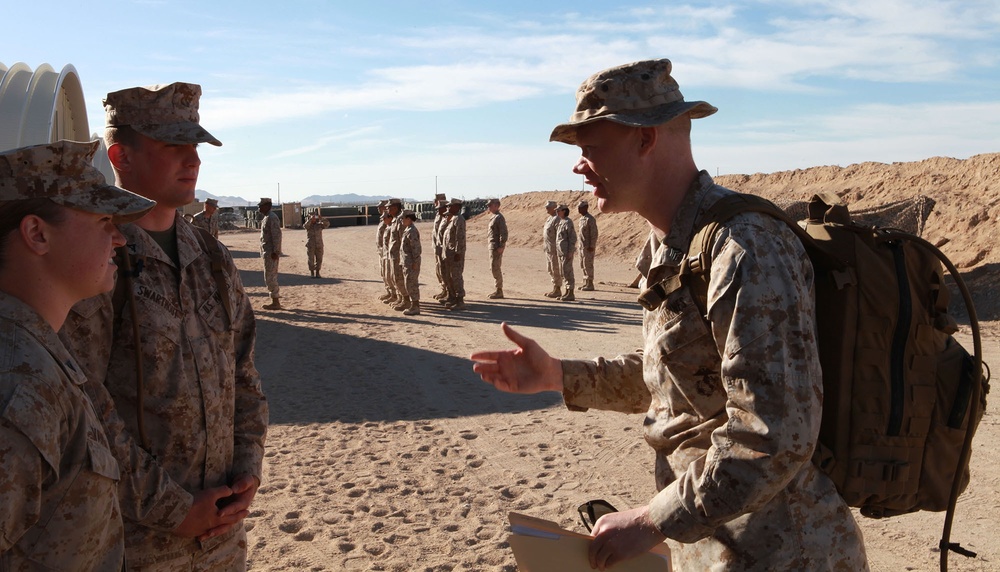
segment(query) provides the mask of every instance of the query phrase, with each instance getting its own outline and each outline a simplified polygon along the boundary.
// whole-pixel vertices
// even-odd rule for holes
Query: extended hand
[[[648,506],[607,514],[601,517],[594,526],[593,539],[588,546],[588,555],[591,567],[603,571],[616,564],[642,555],[666,539],[649,518]]]
[[[536,393],[544,391],[562,391],[562,366],[560,361],[552,357],[533,340],[518,333],[504,322],[501,326],[505,336],[519,347],[513,350],[485,351],[474,352],[469,358],[474,361],[473,370],[481,376],[483,380],[503,391],[514,393]]]

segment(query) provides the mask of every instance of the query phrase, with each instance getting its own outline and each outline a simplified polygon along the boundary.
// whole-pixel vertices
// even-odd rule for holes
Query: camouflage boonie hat
[[[62,140],[57,142],[14,149],[0,153],[0,201],[5,202],[41,198],[47,198],[60,205],[95,214],[112,215],[114,223],[126,223],[140,218],[155,206],[155,202],[107,183],[105,177],[91,162],[100,145],[100,141],[80,142]]]
[[[549,200],[551,201],[547,201],[545,205],[544,205],[546,209],[552,208],[556,208],[558,206],[557,205],[556,201]]]
[[[678,84],[671,75],[672,65],[668,58],[635,62],[615,67],[594,74],[580,85],[577,91],[577,106],[569,121],[555,127],[550,136],[550,141],[557,141],[575,145],[577,127],[599,120],[607,120],[629,126],[646,127],[661,125],[684,113],[689,113],[692,119],[705,117],[715,113],[717,108],[703,101],[685,102]]]
[[[201,94],[201,87],[196,84],[176,82],[171,84],[129,88],[107,94],[103,102],[106,110],[106,127],[118,127],[129,126],[141,134],[162,142],[174,144],[186,144],[209,143],[216,146],[222,146],[221,142],[199,125],[199,101]]]

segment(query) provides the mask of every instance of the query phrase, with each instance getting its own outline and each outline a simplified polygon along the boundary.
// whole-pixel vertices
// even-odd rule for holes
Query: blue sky
[[[102,97],[108,92],[131,86],[186,81],[203,85],[202,124],[225,143],[222,148],[203,146],[199,187],[215,195],[297,201],[309,195],[350,193],[430,199],[435,191],[466,198],[498,196],[531,191],[582,189],[581,177],[572,174],[577,148],[547,141],[551,128],[571,115],[576,87],[591,73],[618,64],[655,57],[669,57],[685,98],[707,100],[721,109],[716,115],[694,122],[695,161],[712,174],[753,173],[872,161],[915,161],[938,155],[961,158],[1000,150],[1000,0],[789,0],[670,2],[431,2],[285,0],[281,2],[180,0],[102,1],[18,1],[0,36],[0,63],[76,67],[82,81],[91,131],[103,131]]]

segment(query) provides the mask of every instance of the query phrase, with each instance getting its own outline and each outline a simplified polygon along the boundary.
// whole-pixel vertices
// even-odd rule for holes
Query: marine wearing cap
[[[111,215],[116,225],[140,218],[155,206],[155,202],[108,183],[103,175],[92,163],[93,157],[100,145],[100,141],[76,142],[63,140],[58,142],[25,147],[4,152],[0,156],[0,201],[13,201],[40,198],[47,198],[60,205],[96,214]]]
[[[196,84],[177,82],[171,84],[129,88],[107,94],[103,102],[106,110],[106,126],[110,128],[128,126],[140,134],[162,142],[174,144],[186,144],[209,143],[219,147],[223,144],[199,124],[199,102],[202,88]]]

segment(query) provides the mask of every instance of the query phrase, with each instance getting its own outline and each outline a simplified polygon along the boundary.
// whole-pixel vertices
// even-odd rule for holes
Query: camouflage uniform
[[[465,298],[464,279],[464,267],[466,248],[466,221],[462,214],[459,212],[450,217],[443,231],[443,256],[447,263],[448,277],[449,298],[460,300]]]
[[[574,288],[575,278],[572,261],[577,245],[577,237],[573,222],[568,216],[564,219],[557,216],[556,231],[556,252],[558,259],[558,266],[566,286],[566,295],[571,294]]]
[[[402,303],[407,297],[405,280],[402,269],[400,254],[402,231],[402,226],[401,219],[402,217],[401,213],[393,218],[392,222],[388,225],[387,244],[389,271],[391,278],[391,282],[397,294],[397,303]]]
[[[497,212],[490,220],[488,228],[488,240],[491,270],[495,283],[495,292],[502,293],[503,288],[502,259],[502,252],[498,252],[499,249],[505,247],[508,237],[508,231],[503,213]]]
[[[324,252],[324,247],[322,231],[330,226],[329,220],[324,217],[320,216],[314,221],[311,216],[303,225],[307,233],[306,245],[309,271],[319,278]]]
[[[388,248],[388,239],[389,225],[384,218],[380,218],[380,222],[377,229],[377,246],[381,276],[383,280],[386,292],[382,299],[386,301],[390,300],[396,297],[395,286],[391,279],[391,270],[389,265]]]
[[[442,267],[443,241],[442,233],[447,219],[447,211],[443,212],[439,210],[435,215],[432,236],[432,244],[434,252],[435,264],[435,273],[441,288],[441,293],[435,297],[440,298],[446,297],[447,293],[446,279]]]
[[[562,287],[562,283],[563,279],[556,246],[556,234],[559,218],[557,214],[552,214],[545,222],[543,229],[543,241],[544,249],[547,259],[547,270],[550,276],[553,287],[553,292],[559,292]]]
[[[598,235],[598,230],[596,219],[589,212],[582,213],[579,222],[579,233],[578,231],[580,264],[583,273],[585,288],[592,290],[594,278],[594,259]]]
[[[130,457],[122,459],[124,476],[120,489],[130,568],[161,570],[223,569],[242,570],[245,565],[246,539],[242,523],[224,535],[202,542],[170,533],[184,520],[193,502],[192,492],[231,483],[232,478],[245,474],[261,478],[268,409],[254,361],[255,319],[229,251],[222,249],[226,288],[220,292],[212,272],[212,259],[202,250],[192,227],[177,214],[175,224],[180,269],[147,233],[131,223],[120,226],[129,253],[143,264],[132,285],[140,321],[140,344],[137,348],[127,300],[115,316],[112,292],[85,300],[73,307],[59,336],[77,357],[91,381],[86,389],[114,439],[129,439]],[[143,356],[143,417],[149,441],[149,451],[139,445],[135,352]],[[234,315],[229,322],[220,296],[228,296]]]
[[[218,211],[209,216],[205,211],[201,211],[193,216],[192,224],[209,232],[214,238],[218,239],[219,234]]]
[[[281,223],[276,213],[272,210],[266,214],[261,222],[261,232],[260,236],[261,250],[264,266],[264,281],[272,299],[278,299],[280,288],[278,283],[279,259],[272,258],[272,253],[280,256],[282,252],[281,248],[282,234]]]
[[[571,409],[597,408],[645,414],[644,436],[655,452],[657,494],[649,503],[650,517],[669,541],[676,570],[867,570],[863,539],[852,515],[830,480],[810,462],[819,431],[823,388],[817,350],[812,290],[812,268],[799,241],[781,221],[749,212],[725,222],[713,245],[707,324],[686,288],[658,309],[644,312],[643,326],[645,346],[642,352],[607,360],[563,362],[566,405]],[[687,250],[697,216],[729,191],[716,185],[704,171],[679,208],[664,241],[651,234],[641,268],[644,288],[676,273]]]
[[[16,298],[0,291],[0,347],[4,348],[0,366],[0,550],[0,570],[46,570],[99,571],[120,570],[124,559],[124,534],[117,490],[120,472],[95,409],[81,387],[87,380],[51,327],[36,311]]]
[[[419,278],[422,248],[420,238],[415,222],[402,230],[400,251],[401,257],[401,265],[406,293],[413,304],[418,304],[420,299],[419,284]]]

